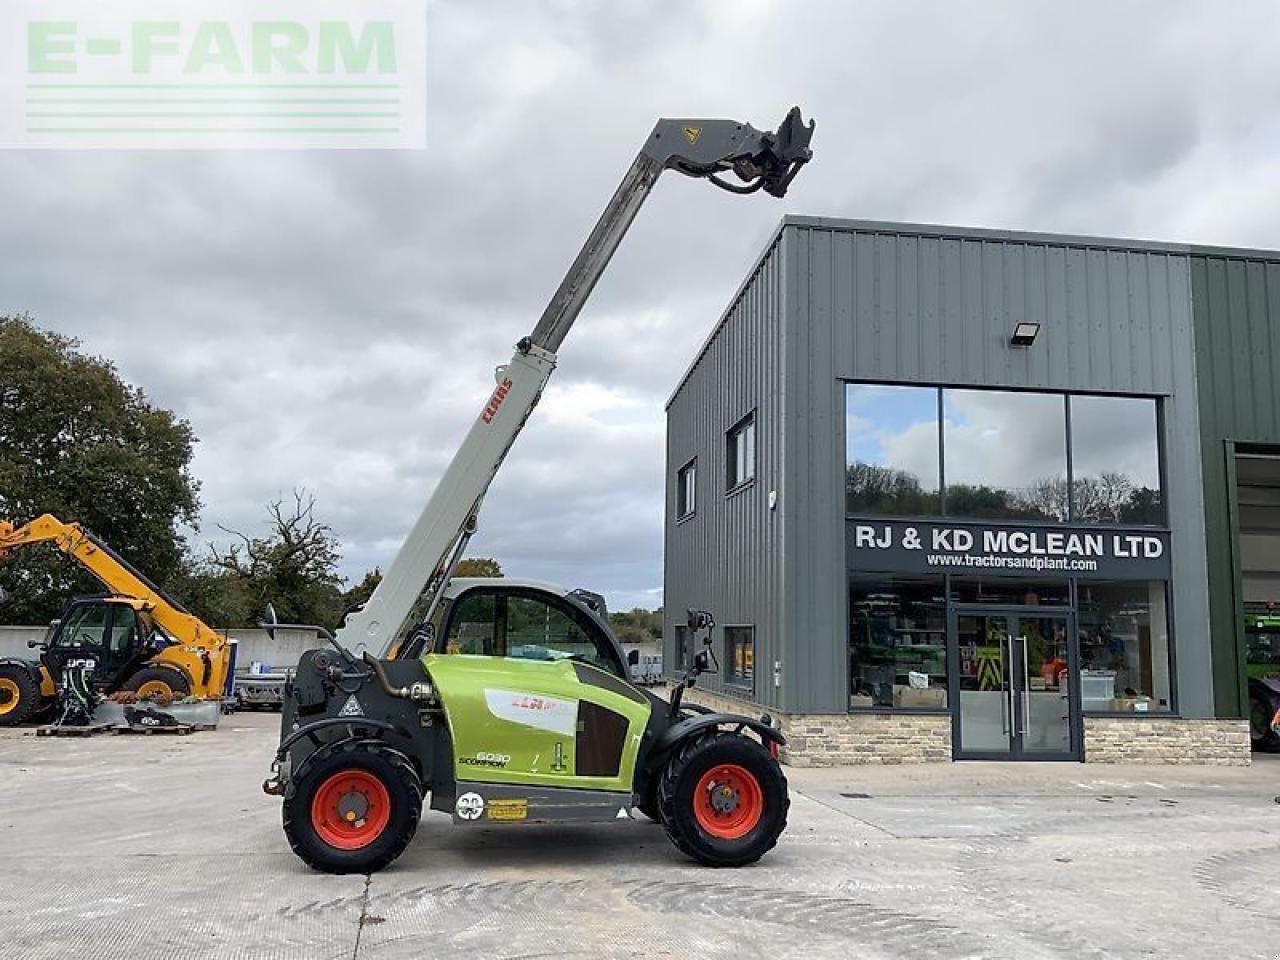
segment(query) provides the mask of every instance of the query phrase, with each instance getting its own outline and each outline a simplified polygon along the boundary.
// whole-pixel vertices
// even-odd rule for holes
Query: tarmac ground
[[[752,868],[712,871],[686,860],[666,839],[662,828],[642,818],[599,826],[453,827],[445,815],[426,812],[413,845],[391,868],[370,877],[314,874],[292,855],[280,829],[280,802],[259,790],[277,739],[277,715],[248,713],[226,717],[218,731],[188,735],[35,738],[29,730],[0,730],[0,833],[1,958],[303,958],[307,960],[453,957],[874,958],[1278,958],[1280,943],[1280,757],[1262,756],[1249,768],[969,763],[815,770],[787,768],[792,790],[791,822],[778,847]]]

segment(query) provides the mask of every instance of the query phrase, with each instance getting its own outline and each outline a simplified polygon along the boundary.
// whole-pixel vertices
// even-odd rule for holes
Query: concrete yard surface
[[[1280,958],[1280,758],[1261,757],[1252,768],[1126,767],[1044,763],[788,769],[792,790],[791,825],[776,849],[753,868],[711,871],[689,862],[668,843],[661,827],[642,819],[589,827],[532,826],[455,828],[443,814],[426,813],[413,846],[389,869],[371,877],[314,874],[292,855],[280,830],[279,802],[259,791],[276,741],[276,715],[242,714],[225,718],[220,730],[188,736],[39,738],[19,730],[0,731],[0,775],[4,784],[0,956],[8,958],[369,958],[488,957],[837,958]]]

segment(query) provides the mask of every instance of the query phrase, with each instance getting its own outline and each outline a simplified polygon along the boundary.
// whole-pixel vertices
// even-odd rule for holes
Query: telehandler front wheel
[[[32,716],[41,705],[41,697],[38,684],[33,680],[29,671],[24,667],[8,664],[0,666],[0,726],[16,725],[24,722]]]
[[[662,776],[658,794],[661,819],[670,839],[682,852],[705,865],[716,867],[736,867],[754,862],[775,845],[785,826],[789,803],[786,780],[776,759],[758,742],[743,735],[717,732],[690,741],[672,758]]]
[[[312,868],[335,874],[374,873],[398,858],[415,834],[422,808],[423,790],[417,773],[402,755],[373,741],[344,742],[321,750],[296,774],[283,803],[283,828],[294,852]]]
[[[122,686],[123,690],[137,694],[139,698],[148,697],[175,700],[190,696],[191,686],[186,676],[177,670],[166,667],[145,666],[132,675]]]

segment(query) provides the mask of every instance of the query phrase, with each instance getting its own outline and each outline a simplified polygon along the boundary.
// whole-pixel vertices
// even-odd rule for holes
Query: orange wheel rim
[[[358,850],[374,842],[385,830],[390,820],[390,799],[388,791],[380,779],[365,770],[349,769],[331,775],[320,785],[313,799],[311,810],[312,824],[316,832],[325,843],[339,850]]]
[[[0,678],[0,715],[6,715],[18,707],[21,696],[20,688],[16,682],[8,678]]]
[[[149,680],[140,685],[135,692],[139,698],[148,696],[153,697],[161,697],[176,698],[176,694],[172,687],[165,681],[157,680]]]
[[[693,799],[694,814],[699,826],[713,837],[728,840],[740,839],[750,833],[760,822],[764,809],[763,791],[757,778],[744,767],[734,764],[721,764],[710,769],[698,780]]]

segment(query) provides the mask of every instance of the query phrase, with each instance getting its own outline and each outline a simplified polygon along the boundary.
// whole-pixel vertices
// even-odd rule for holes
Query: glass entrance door
[[[957,716],[954,728],[956,758],[991,759],[1074,759],[1078,756],[1070,649],[1071,613],[958,606],[951,611],[950,632],[955,641],[953,671]]]

